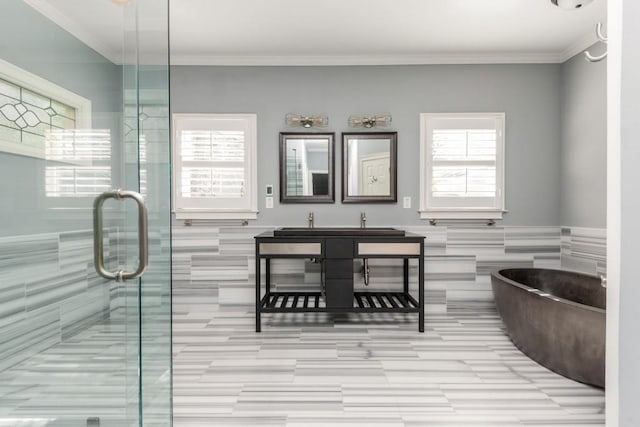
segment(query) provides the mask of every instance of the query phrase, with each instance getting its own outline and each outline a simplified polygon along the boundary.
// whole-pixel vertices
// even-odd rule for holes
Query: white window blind
[[[242,115],[220,114],[199,115],[177,114],[174,117],[174,187],[175,191],[174,206],[177,218],[255,218],[257,207],[256,182],[256,116],[248,114]]]
[[[423,218],[501,218],[504,207],[503,189],[504,165],[504,113],[479,114],[421,114],[421,213]]]

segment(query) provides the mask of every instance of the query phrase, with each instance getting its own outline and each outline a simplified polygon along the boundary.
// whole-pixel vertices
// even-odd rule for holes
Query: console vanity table
[[[322,312],[344,313],[385,312],[419,313],[419,332],[424,332],[424,237],[393,228],[281,228],[255,236],[256,266],[256,332],[261,332],[261,313]],[[271,290],[271,261],[275,258],[306,258],[317,259],[321,264],[322,291],[310,292],[280,292]],[[354,259],[365,259],[369,258],[392,258],[403,259],[403,289],[399,291],[354,291]],[[409,293],[409,259],[418,259],[418,300]],[[265,259],[265,294],[262,293],[261,278],[261,261]]]

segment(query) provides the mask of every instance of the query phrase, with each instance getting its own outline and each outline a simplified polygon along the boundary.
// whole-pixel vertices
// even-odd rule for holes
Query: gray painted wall
[[[451,65],[316,67],[238,67],[172,66],[172,108],[174,113],[256,113],[258,117],[258,139],[259,225],[305,225],[308,211],[315,211],[316,225],[357,225],[361,210],[367,211],[368,225],[421,225],[417,211],[419,204],[419,114],[425,112],[506,112],[506,203],[509,211],[501,225],[558,225],[560,221],[560,116],[561,66],[557,64],[526,64],[522,65]],[[285,130],[284,117],[287,112],[310,114],[324,113],[329,115],[329,131],[336,131],[336,171],[341,174],[341,149],[340,132],[355,131],[346,125],[349,115],[390,112],[393,117],[392,127],[386,129],[398,131],[398,201],[404,196],[412,196],[412,209],[403,209],[401,203],[390,205],[340,205],[341,176],[336,177],[336,205],[280,205],[277,200],[274,209],[265,210],[265,184],[272,184],[278,189],[278,133]]]
[[[97,129],[106,128],[111,129],[115,148],[119,146],[116,142],[120,139],[122,110],[122,70],[47,19],[20,0],[2,1],[2,12],[0,16],[0,40],[4,41],[0,50],[0,58],[91,100],[92,104],[92,127]],[[45,160],[0,153],[0,192],[6,196],[0,207],[0,236],[27,234],[87,228],[91,227],[91,216],[88,210],[80,214],[72,211],[61,212],[50,209],[44,193],[44,178]],[[118,164],[119,153],[117,149],[113,151],[114,164]],[[113,175],[118,176],[118,169],[114,168]]]
[[[591,63],[584,60],[584,55],[580,53],[562,65],[561,82],[561,136],[561,224],[569,226],[605,228],[606,224],[606,107],[606,60],[598,63]],[[602,46],[591,46],[591,50],[598,53]]]

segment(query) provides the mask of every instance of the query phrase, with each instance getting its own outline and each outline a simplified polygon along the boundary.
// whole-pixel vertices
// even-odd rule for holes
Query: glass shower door
[[[0,17],[0,132],[0,262],[0,427],[81,426],[171,426],[171,270],[168,30],[168,0],[101,1],[5,0]],[[94,199],[118,189],[140,194],[146,208],[148,266],[142,277],[119,281],[106,278],[96,272],[93,249],[102,250],[105,274],[137,271],[140,261],[140,209],[132,198],[106,197],[100,208],[99,229],[94,229]],[[100,22],[108,24],[110,32],[99,31]],[[94,234],[103,235],[94,248]]]

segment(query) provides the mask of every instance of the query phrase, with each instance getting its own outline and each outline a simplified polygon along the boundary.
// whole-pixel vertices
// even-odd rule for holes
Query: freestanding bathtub
[[[602,287],[600,278],[583,274],[558,270],[527,268],[529,269],[504,269],[492,273],[492,288],[497,308],[502,318],[509,336],[516,346],[532,359],[551,370],[577,381],[604,388],[605,384],[605,343],[606,289]]]

